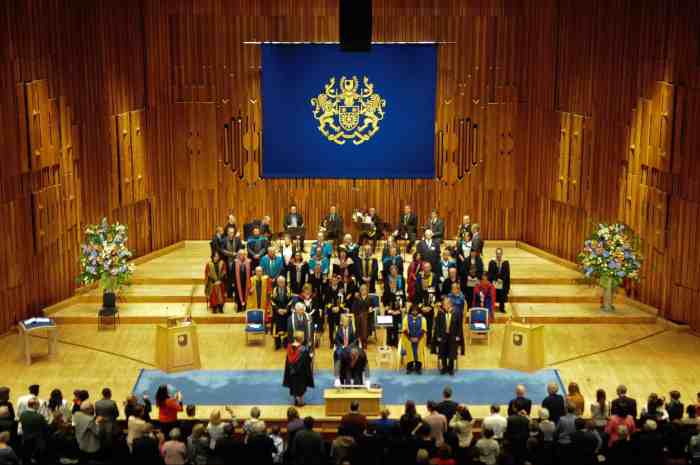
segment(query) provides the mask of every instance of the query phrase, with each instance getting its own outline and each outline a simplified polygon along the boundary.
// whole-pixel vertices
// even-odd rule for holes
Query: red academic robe
[[[249,279],[251,276],[251,260],[246,258],[242,263],[239,259],[234,260],[234,270],[236,290],[236,296],[240,307],[245,305],[248,294]],[[241,264],[243,264],[246,271],[246,277],[242,277],[240,272]]]

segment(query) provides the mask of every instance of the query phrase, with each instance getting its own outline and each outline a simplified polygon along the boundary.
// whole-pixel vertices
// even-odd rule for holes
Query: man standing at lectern
[[[395,233],[397,240],[407,240],[406,253],[410,253],[416,240],[417,234],[418,219],[415,213],[413,213],[410,205],[406,205],[404,208],[404,213],[401,217],[399,223],[399,228]]]
[[[300,240],[299,247],[303,252],[305,236],[305,229],[303,216],[297,210],[297,205],[291,204],[289,212],[285,216],[283,225],[285,232],[289,232],[293,241]],[[294,231],[289,231],[291,229]]]
[[[337,213],[336,206],[331,206],[329,213],[326,217],[325,220],[327,230],[326,234],[326,238],[335,242],[339,240],[342,236],[343,228],[343,222],[341,217]]]

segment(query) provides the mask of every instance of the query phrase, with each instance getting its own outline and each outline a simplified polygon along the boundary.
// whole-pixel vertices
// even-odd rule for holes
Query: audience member
[[[580,465],[593,465],[597,464],[596,453],[599,447],[599,436],[586,427],[586,421],[581,418],[576,418],[574,422],[575,430],[570,436],[570,456],[573,463]],[[572,405],[575,409],[576,405]],[[560,425],[564,422],[560,421]]]
[[[95,417],[95,410],[93,404],[87,400],[81,403],[79,411],[73,415],[73,420],[76,436],[80,450],[84,457],[89,458],[98,458],[100,453],[100,424],[103,420]]]
[[[583,415],[585,408],[585,401],[580,391],[578,384],[574,382],[570,382],[568,386],[568,394],[566,398],[566,403],[572,403],[575,407],[575,415],[579,416]]]
[[[615,433],[615,440],[608,449],[607,458],[606,462],[608,462],[612,465],[625,465],[629,464],[633,455],[633,446],[630,440],[630,435],[627,426],[623,424],[619,424],[616,428]]]
[[[668,417],[669,421],[680,420],[682,419],[684,410],[684,404],[680,400],[681,396],[680,392],[676,390],[673,390],[669,392],[670,401],[666,405],[666,410],[668,413]]]
[[[393,437],[400,432],[399,426],[399,422],[397,420],[389,418],[390,414],[389,409],[385,408],[380,411],[380,419],[373,422],[372,423],[375,429],[377,436],[384,439],[389,439]]]
[[[626,409],[631,404],[622,402],[613,411],[612,415],[609,420],[605,428],[605,432],[608,436],[608,446],[610,449],[619,438],[620,426],[624,426],[626,434],[630,436],[636,431],[635,419],[630,415]]]
[[[341,424],[341,425],[338,429],[337,437],[332,442],[330,452],[331,459],[335,465],[340,465],[345,460],[350,459],[356,446],[356,442],[352,432]]]
[[[577,418],[576,415],[576,406],[572,403],[567,403],[566,410],[566,414],[560,418],[557,424],[556,433],[557,441],[560,447],[561,448],[565,448],[571,444],[573,434],[576,430],[575,422]]]
[[[259,423],[263,424],[263,428],[267,427],[266,426],[264,421],[260,419],[261,414],[261,410],[257,407],[252,407],[250,411],[250,418],[244,422],[243,426],[243,430],[245,435],[244,440],[246,443],[249,436],[253,433],[255,425]]]
[[[170,430],[178,425],[178,413],[183,410],[182,396],[180,392],[177,392],[174,397],[171,397],[167,385],[162,385],[157,389],[155,398],[159,413],[159,420],[162,432],[165,435],[169,434]]]
[[[296,433],[304,428],[304,422],[299,416],[298,410],[294,407],[289,407],[287,410],[287,440],[288,444],[292,444]]]
[[[365,415],[359,412],[359,401],[352,401],[350,405],[350,412],[349,412],[341,418],[340,426],[346,433],[354,438],[358,438],[365,430],[367,426],[367,419]]]
[[[655,465],[664,463],[664,443],[661,434],[657,429],[657,422],[651,419],[647,419],[642,426],[642,430],[633,434],[632,439],[634,447],[634,451],[636,456],[636,465]]]
[[[484,418],[482,422],[482,427],[490,429],[494,435],[494,439],[498,440],[502,439],[507,426],[507,419],[500,414],[500,406],[493,404],[490,408],[490,415]]]
[[[510,451],[517,463],[521,463],[523,461],[526,454],[526,446],[529,435],[529,421],[526,412],[523,410],[519,412],[511,415],[507,419],[507,426],[504,435],[504,440],[508,442]]]
[[[452,396],[453,392],[451,387],[447,386],[443,390],[443,399],[436,407],[437,412],[445,416],[448,423],[451,421],[453,416],[454,416],[458,406],[458,404],[452,400]]]
[[[52,390],[48,401],[46,401],[43,409],[41,410],[45,413],[47,422],[52,423],[55,416],[60,415],[65,422],[71,422],[72,413],[67,401],[63,399],[62,392],[58,389]]]
[[[244,455],[244,446],[242,442],[235,437],[235,422],[226,422],[224,425],[224,436],[217,440],[212,455],[218,462],[225,464],[231,464],[240,461],[240,457]],[[204,444],[208,441],[205,434],[204,441],[200,442]],[[206,455],[206,451],[202,451],[205,455]]]
[[[169,440],[164,442],[161,447],[160,451],[164,461],[165,465],[183,465],[187,463],[188,456],[186,446],[181,440],[181,432],[179,428],[173,428],[169,434]]]
[[[152,425],[147,422],[144,432],[142,436],[134,440],[133,445],[132,458],[134,463],[143,464],[157,464],[162,461],[161,452],[161,446],[164,442],[164,437],[162,431],[154,432]],[[171,428],[169,432],[176,428]]]
[[[610,405],[606,398],[606,392],[602,389],[598,389],[596,392],[596,401],[590,405],[591,417],[597,428],[604,428],[610,416]]]
[[[547,387],[548,395],[542,402],[541,406],[548,409],[550,420],[557,424],[559,420],[566,412],[565,400],[558,392],[559,386],[555,383],[550,383]]]
[[[451,450],[449,444],[444,444],[437,448],[437,456],[428,462],[432,465],[456,465],[456,461],[451,457]]]
[[[28,409],[28,405],[30,400],[35,399],[38,401],[40,406],[44,404],[40,398],[39,399],[40,385],[34,384],[29,386],[28,390],[28,394],[21,396],[17,399],[17,409],[16,414],[18,419],[21,417],[22,413]]]
[[[700,464],[700,423],[697,427],[697,433],[693,436],[691,438],[689,442],[688,451],[690,457],[692,461],[692,465],[696,465]]]
[[[417,412],[416,407],[414,401],[408,400],[405,404],[405,409],[403,414],[400,419],[400,428],[402,436],[407,437],[411,436],[419,425],[421,424],[422,420],[420,416]]]
[[[0,434],[0,465],[20,465],[21,463],[19,458],[9,443],[10,441],[10,433],[7,431],[2,431]],[[2,408],[7,408],[7,405],[3,405]]]
[[[4,387],[0,387],[0,407],[7,407],[9,412],[12,419],[16,418],[14,406],[10,400],[10,388],[2,386]]]
[[[325,450],[322,438],[320,434],[313,430],[315,420],[311,417],[304,417],[304,429],[296,433],[293,443],[290,448],[291,464],[296,465],[321,465],[325,463]]]
[[[665,399],[652,392],[649,396],[647,402],[646,406],[642,408],[641,413],[641,417],[643,420],[650,419],[657,421],[667,421],[669,418],[668,414],[664,407],[664,403]]]
[[[521,384],[517,384],[515,391],[516,397],[509,402],[507,413],[508,416],[515,414],[523,410],[527,413],[528,417],[531,413],[532,401],[526,397],[526,387]],[[498,438],[497,434],[495,438]]]
[[[279,426],[272,426],[269,436],[272,441],[274,447],[273,460],[273,464],[282,464],[284,459],[285,446],[284,441],[281,435]],[[231,463],[230,461],[225,463]]]
[[[130,408],[130,415],[127,419],[127,444],[130,450],[132,450],[134,440],[141,437],[144,433],[146,422],[143,418],[144,406],[139,404],[132,410]]]
[[[19,419],[19,426],[22,432],[22,449],[21,454],[24,461],[27,462],[31,460],[41,461],[44,457],[46,450],[49,429],[45,418],[38,411],[41,402],[36,397],[32,397],[26,402],[26,406],[22,405],[22,412]],[[20,403],[18,401],[18,408]]]
[[[247,463],[265,465],[273,465],[273,457],[276,452],[276,449],[273,441],[266,433],[266,427],[264,422],[261,421],[254,424],[250,436],[248,437],[246,450],[247,454]]]
[[[626,415],[631,415],[633,419],[637,419],[637,405],[636,400],[627,396],[627,389],[625,385],[618,385],[617,392],[618,398],[613,400],[611,404],[611,412],[614,416],[617,411],[624,411]]]
[[[211,453],[210,444],[206,434],[205,428],[203,424],[198,424],[193,427],[192,434],[187,440],[187,447],[189,462],[194,465],[207,465],[209,457]]]
[[[96,401],[94,406],[95,412],[95,416],[101,419],[100,426],[100,436],[102,444],[108,449],[111,449],[113,444],[112,438],[119,433],[117,425],[117,419],[119,416],[119,411],[116,402],[111,399],[112,395],[110,388],[104,388],[102,391],[102,399]]]
[[[447,431],[447,420],[445,416],[437,412],[435,402],[428,400],[427,405],[428,414],[424,420],[426,424],[430,427],[430,436],[435,442],[435,446],[439,448],[444,442],[444,435]]]
[[[500,445],[495,439],[493,430],[489,428],[482,429],[482,437],[477,441],[475,446],[478,454],[477,458],[479,462],[489,465],[496,465],[500,451]]]
[[[466,405],[458,405],[457,411],[448,425],[454,433],[457,439],[455,455],[460,464],[468,461],[469,451],[473,438],[472,425],[473,427],[473,418]]]
[[[8,405],[2,405],[0,408],[0,432],[7,432],[10,434],[9,443],[14,449],[18,446],[17,437],[17,424],[14,419],[11,413]]]

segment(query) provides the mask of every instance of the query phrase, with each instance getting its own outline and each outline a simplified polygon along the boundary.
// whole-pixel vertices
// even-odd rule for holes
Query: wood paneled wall
[[[434,180],[264,180],[260,178],[261,142],[260,49],[243,41],[337,41],[337,0],[24,0],[0,5],[0,54],[0,145],[5,149],[0,167],[0,208],[6,240],[0,246],[0,329],[73,292],[80,225],[107,216],[130,224],[133,248],[140,254],[185,239],[205,239],[231,210],[243,221],[269,214],[277,228],[289,204],[296,201],[313,230],[330,204],[338,204],[349,228],[351,209],[375,206],[383,218],[394,223],[403,204],[413,203],[422,220],[437,205],[452,235],[465,212],[481,223],[487,238],[522,239],[569,259],[574,257],[591,220],[626,220],[645,238],[645,279],[629,293],[661,308],[665,315],[700,327],[700,312],[690,306],[700,295],[700,252],[690,245],[698,226],[700,180],[695,157],[699,150],[700,94],[697,4],[692,0],[543,0],[534,7],[524,0],[375,0],[373,40],[378,41],[433,40],[452,43],[439,46],[435,158],[438,177]]]

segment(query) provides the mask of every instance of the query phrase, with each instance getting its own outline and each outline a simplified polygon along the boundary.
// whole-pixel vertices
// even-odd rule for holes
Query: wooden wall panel
[[[394,224],[404,203],[413,204],[423,222],[432,208],[438,206],[451,236],[465,212],[483,225],[485,237],[524,240],[573,260],[592,220],[627,220],[641,231],[646,259],[643,282],[628,289],[630,294],[662,309],[664,315],[700,328],[700,313],[691,305],[700,293],[700,256],[689,244],[697,234],[700,197],[700,169],[695,156],[700,150],[700,70],[696,2],[689,0],[613,1],[541,0],[536,8],[521,0],[385,0],[374,3],[374,41],[441,40],[438,52],[435,159],[438,176],[435,180],[265,180],[260,178],[261,142],[260,48],[243,41],[337,41],[337,2],[326,0],[102,0],[24,0],[0,4],[0,59],[0,144],[4,150],[0,171],[0,213],[10,215],[15,223],[0,230],[21,239],[52,236],[41,249],[16,250],[0,242],[0,272],[11,271],[0,284],[0,330],[73,292],[81,226],[105,216],[129,223],[138,255],[183,239],[206,239],[231,210],[243,221],[269,213],[277,230],[289,202],[298,203],[313,231],[331,203],[339,205],[349,231],[352,208],[376,207],[384,219]]]

